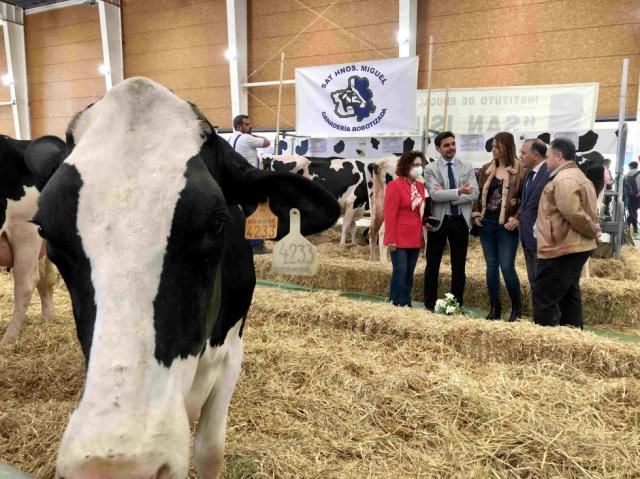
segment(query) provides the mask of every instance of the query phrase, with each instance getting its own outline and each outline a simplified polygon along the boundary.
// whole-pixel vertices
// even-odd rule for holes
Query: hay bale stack
[[[370,250],[368,246],[350,245],[343,245],[331,243],[323,243],[316,246],[317,252],[321,257],[332,258],[332,259],[337,258],[346,257],[354,259],[369,260],[370,256]]]
[[[311,243],[315,245],[326,244],[339,244],[341,237],[341,227],[337,226],[327,230],[323,232],[312,235],[307,236],[307,238]]]
[[[589,364],[587,348],[578,353],[585,336],[573,331],[541,330],[542,336],[532,341],[541,346],[552,343],[556,352],[513,360],[510,352],[502,359],[496,350],[480,362],[451,347],[462,342],[463,323],[468,329],[480,327],[490,334],[502,328],[480,322],[450,318],[454,328],[426,313],[382,305],[364,307],[334,295],[286,293],[258,288],[246,335],[247,349],[245,369],[236,398],[248,407],[257,403],[263,407],[247,417],[235,431],[252,439],[235,451],[243,457],[259,454],[257,473],[282,477],[298,477],[312,474],[329,477],[619,477],[633,477],[640,469],[640,442],[634,413],[640,394],[637,379],[610,378],[624,371]],[[628,371],[637,370],[637,352],[630,349],[620,355],[608,349],[610,343],[588,336],[609,351],[605,354],[622,358],[618,365],[636,363]],[[509,341],[487,343],[488,349],[512,348]],[[523,325],[518,335],[527,338],[534,329]],[[564,350],[578,362],[565,362]],[[441,325],[440,341],[431,331]],[[232,410],[232,419],[245,411]],[[286,457],[277,457],[279,449]]]
[[[392,265],[358,259],[333,256],[328,258],[320,256],[318,273],[312,277],[276,275],[271,272],[271,258],[267,255],[254,258],[258,278],[269,280],[290,282],[317,289],[330,289],[385,296],[388,291]],[[588,278],[581,281],[585,322],[589,324],[601,324],[619,327],[637,325],[640,321],[640,284],[628,281],[617,281],[600,278]],[[467,267],[467,278],[465,292],[465,305],[487,309],[489,305],[485,279],[485,269]],[[420,259],[416,268],[412,297],[417,301],[422,300],[424,284],[424,260]],[[439,297],[450,290],[450,269],[443,265],[440,272],[439,283]],[[521,273],[520,278],[523,294],[525,314],[531,314],[530,290],[525,274]],[[510,303],[504,285],[500,285],[503,305],[508,308]]]
[[[468,318],[436,315],[421,309],[399,308],[383,303],[363,303],[344,298],[333,292],[292,293],[277,289],[257,288],[252,305],[252,314],[265,321],[272,317],[275,322],[285,320],[289,324],[317,324],[331,327],[337,330],[357,331],[372,337],[387,335],[402,341],[415,339],[421,341],[424,348],[440,350],[451,349],[464,356],[481,362],[492,361],[530,365],[535,362],[553,362],[561,366],[567,366],[607,377],[633,377],[640,380],[640,348],[634,345],[628,345],[570,328],[542,328],[527,322],[507,323]]]
[[[625,271],[625,279],[633,281],[640,279],[640,250],[634,246],[626,245],[622,246],[621,255],[622,261],[624,265]]]
[[[590,262],[590,276],[623,281],[634,281],[640,279],[640,251],[632,246],[624,245],[622,249],[621,260],[610,259],[592,258]],[[314,235],[310,238],[318,248],[318,251],[323,258],[365,259],[369,257],[369,251],[368,246],[339,245],[339,234],[332,229],[320,235]],[[478,238],[470,236],[466,267],[467,273],[483,275],[486,269],[483,252]],[[527,281],[525,258],[519,247],[516,257],[516,269],[521,280]],[[446,267],[450,266],[449,254],[446,249],[442,259],[442,265]],[[417,270],[421,269],[419,264]],[[421,260],[425,259],[421,255]]]

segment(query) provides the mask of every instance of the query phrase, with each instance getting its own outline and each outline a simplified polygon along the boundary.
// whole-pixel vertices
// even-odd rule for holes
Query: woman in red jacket
[[[425,207],[425,188],[423,183],[416,180],[422,177],[423,167],[426,162],[424,154],[418,151],[412,151],[403,154],[398,161],[396,172],[398,177],[387,185],[385,193],[384,208],[384,216],[385,226],[384,243],[389,249],[393,268],[391,278],[389,298],[394,305],[401,306],[411,306],[411,293],[413,285],[413,276],[420,249],[424,244],[422,217]]]

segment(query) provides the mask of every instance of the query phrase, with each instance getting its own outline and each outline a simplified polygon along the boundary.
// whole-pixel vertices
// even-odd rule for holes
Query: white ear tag
[[[306,276],[313,275],[317,272],[318,266],[316,248],[300,234],[300,213],[298,209],[294,208],[290,210],[290,232],[283,238],[277,242],[273,249],[272,262],[272,272],[276,274],[295,275],[302,275]]]

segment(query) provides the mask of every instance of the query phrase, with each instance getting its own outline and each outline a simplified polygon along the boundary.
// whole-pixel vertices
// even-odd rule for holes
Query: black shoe
[[[522,308],[521,297],[518,291],[517,297],[512,299],[512,308],[510,316],[507,321],[510,322],[514,322],[521,318],[522,314]]]
[[[499,298],[490,298],[490,311],[488,315],[487,314],[486,319],[491,320],[500,320],[501,318],[501,303]]]

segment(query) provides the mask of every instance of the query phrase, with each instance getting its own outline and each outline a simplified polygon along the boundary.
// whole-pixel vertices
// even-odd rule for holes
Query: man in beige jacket
[[[559,138],[553,141],[547,151],[547,166],[550,172],[549,181],[542,192],[535,227],[537,246],[538,265],[533,286],[532,297],[535,324],[549,326],[571,326],[582,329],[583,325],[583,314],[579,281],[582,268],[596,246],[596,239],[600,234],[600,227],[597,221],[597,199],[593,185],[576,165],[575,146],[570,140]]]

